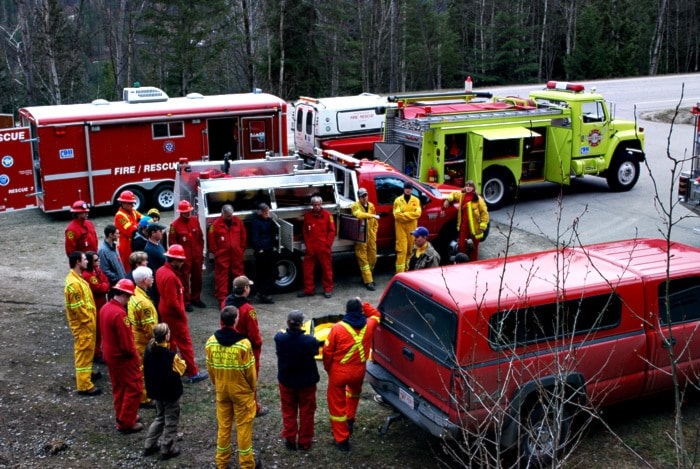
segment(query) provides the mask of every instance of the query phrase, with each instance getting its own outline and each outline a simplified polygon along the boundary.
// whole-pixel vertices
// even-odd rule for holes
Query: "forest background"
[[[291,101],[299,96],[341,96],[363,92],[386,93],[462,87],[466,76],[471,76],[475,87],[496,85],[538,83],[547,80],[583,80],[676,73],[698,72],[700,59],[700,2],[693,0],[198,0],[0,0],[0,111],[13,114],[21,106],[86,102],[99,98],[118,100],[124,87],[139,83],[164,89],[171,96],[183,96],[191,92],[210,94],[247,92],[256,87]]]

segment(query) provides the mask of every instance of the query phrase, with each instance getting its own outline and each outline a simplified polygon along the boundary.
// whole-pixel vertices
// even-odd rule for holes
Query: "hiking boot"
[[[180,455],[181,453],[179,447],[173,446],[169,451],[161,453],[160,459],[163,461],[171,459],[176,457]]]
[[[77,394],[83,396],[97,396],[102,394],[102,390],[100,388],[94,387],[89,390],[79,391],[78,390]]]
[[[130,434],[142,431],[144,429],[144,425],[142,423],[138,422],[131,427],[129,428],[118,428],[118,431],[123,434]]]
[[[149,447],[144,449],[143,454],[143,456],[147,457],[155,454],[159,452],[160,450],[160,446],[156,444],[156,445]]]
[[[194,384],[198,382],[202,381],[208,378],[208,373],[205,371],[200,371],[195,375],[191,376],[187,378],[189,384]]]

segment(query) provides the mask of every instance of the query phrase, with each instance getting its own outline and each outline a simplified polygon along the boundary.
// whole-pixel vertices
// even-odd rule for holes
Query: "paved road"
[[[645,130],[648,168],[642,168],[639,182],[631,191],[624,193],[610,193],[603,178],[587,177],[564,189],[565,196],[558,202],[559,187],[548,184],[525,190],[517,206],[506,207],[491,214],[493,220],[505,224],[513,222],[513,226],[530,233],[544,236],[551,240],[561,239],[565,242],[572,234],[574,225],[582,243],[589,243],[637,237],[660,237],[666,230],[665,219],[655,207],[655,185],[665,208],[676,199],[676,181],[670,177],[672,164],[665,155],[679,157],[689,153],[693,135],[692,125],[671,125],[646,121],[639,121]],[[688,107],[700,101],[700,74],[691,74],[590,82],[584,82],[587,87],[593,86],[614,105],[617,118],[633,119],[642,112],[673,108],[678,104]],[[676,206],[673,213],[674,226],[671,233],[671,239],[700,247],[700,234],[693,229],[700,226],[700,220],[682,207]],[[519,86],[495,89],[498,94],[525,95],[536,87]]]

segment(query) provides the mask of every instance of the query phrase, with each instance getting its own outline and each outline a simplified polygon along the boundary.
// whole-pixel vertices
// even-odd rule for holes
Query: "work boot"
[[[190,313],[194,311],[194,307],[190,304],[187,304],[185,307],[185,311],[189,313]]]
[[[192,306],[194,306],[198,308],[206,308],[206,304],[202,301],[200,300],[192,300],[191,303]]]
[[[365,287],[370,291],[374,291],[376,290],[376,286],[373,281],[369,283],[365,284]]]
[[[180,455],[181,453],[179,447],[175,446],[173,446],[169,451],[161,453],[160,459],[163,461],[171,459],[176,457]]]
[[[288,450],[292,451],[296,451],[297,449],[297,445],[295,442],[285,439],[285,448]]]
[[[345,439],[344,441],[338,442],[334,441],[334,445],[339,451],[344,452],[349,452],[350,448],[349,439]]]
[[[130,434],[142,431],[144,429],[144,425],[142,423],[138,422],[131,427],[129,428],[118,428],[118,431],[123,434]]]
[[[347,419],[347,424],[348,430],[350,435],[352,435],[354,430],[355,419]]]
[[[83,396],[97,396],[101,394],[102,394],[102,390],[99,388],[95,387],[91,388],[92,389],[82,391],[78,391],[77,394]]]
[[[192,376],[188,377],[188,383],[190,384],[194,384],[198,382],[202,381],[208,378],[208,373],[205,371],[199,371],[197,374]]]
[[[157,444],[155,445],[144,449],[143,454],[143,456],[147,457],[155,454],[159,452],[161,447]]]

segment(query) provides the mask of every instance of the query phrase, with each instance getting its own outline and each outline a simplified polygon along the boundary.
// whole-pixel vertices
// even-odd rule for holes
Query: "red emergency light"
[[[547,89],[554,89],[563,91],[582,92],[586,89],[583,84],[579,84],[566,82],[554,81],[548,81],[546,85]]]

